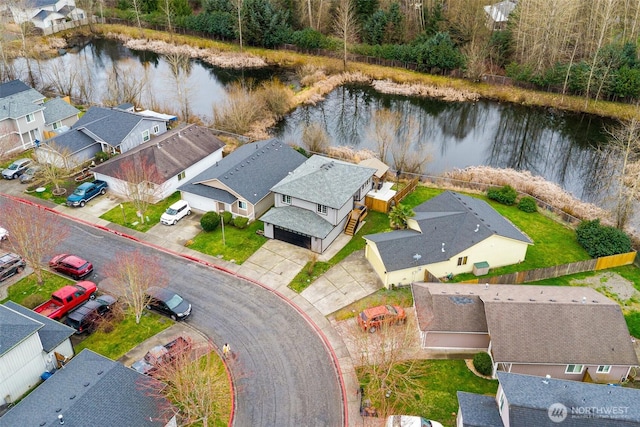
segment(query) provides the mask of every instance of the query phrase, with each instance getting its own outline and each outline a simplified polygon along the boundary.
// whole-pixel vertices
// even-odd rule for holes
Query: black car
[[[189,303],[176,293],[166,288],[151,287],[146,291],[148,300],[146,308],[150,310],[155,310],[170,317],[173,320],[185,320],[191,313],[192,307],[190,303]]]
[[[102,295],[94,299],[87,301],[68,314],[68,315],[64,323],[76,330],[76,334],[80,334],[84,332],[91,333],[96,329],[100,321],[108,316],[111,312],[113,307],[117,300],[113,296],[107,295]]]
[[[19,255],[12,253],[6,253],[0,257],[0,281],[3,281],[8,278],[14,275],[22,272],[26,266],[25,262]]]

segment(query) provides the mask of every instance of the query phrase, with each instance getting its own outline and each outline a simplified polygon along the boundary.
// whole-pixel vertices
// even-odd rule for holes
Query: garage
[[[308,249],[311,249],[311,238],[310,236],[290,231],[274,225],[274,238],[288,243]]]

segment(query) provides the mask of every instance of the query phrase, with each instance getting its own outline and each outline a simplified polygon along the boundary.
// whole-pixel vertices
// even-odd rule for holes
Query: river
[[[415,131],[411,148],[428,152],[431,158],[424,171],[428,174],[438,174],[452,168],[480,165],[529,171],[555,183],[584,201],[593,202],[602,200],[601,175],[608,167],[606,151],[600,150],[606,140],[604,129],[606,122],[598,117],[561,112],[546,108],[536,108],[486,101],[460,103],[413,97],[384,95],[365,85],[346,85],[331,92],[325,100],[312,106],[301,106],[286,117],[273,130],[274,135],[299,145],[302,126],[312,122],[320,122],[329,134],[333,145],[345,145],[356,148],[376,149],[371,134],[373,113],[383,108],[398,112],[407,126],[411,122]],[[180,114],[176,93],[177,87],[166,58],[151,52],[133,51],[114,41],[96,40],[77,52],[38,62],[35,68],[37,77],[47,86],[67,85],[75,96],[83,96],[79,88],[84,87],[84,97],[94,104],[104,104],[115,69],[123,78],[146,83],[140,95],[141,106],[175,114]],[[186,90],[191,114],[199,116],[205,124],[211,123],[213,106],[226,100],[226,86],[231,82],[254,83],[273,78],[295,85],[293,74],[276,68],[241,70],[222,69],[194,60],[181,70],[181,87]],[[24,60],[16,60],[16,67],[26,76]]]

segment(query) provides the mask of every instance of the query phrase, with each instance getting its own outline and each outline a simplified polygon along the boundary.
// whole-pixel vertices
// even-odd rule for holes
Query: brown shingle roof
[[[415,305],[420,329],[426,331],[476,332],[488,332],[484,309],[484,305],[476,292],[482,288],[478,285],[451,285],[435,284],[414,284],[413,288]],[[466,289],[456,289],[460,286]]]
[[[98,166],[92,170],[108,176],[117,177],[123,161],[130,159],[143,158],[150,164],[155,165],[161,177],[166,181],[211,154],[220,149],[226,145],[210,129],[194,125],[189,125],[183,128],[176,129],[153,138],[149,141],[127,152],[117,156]],[[163,181],[155,184],[162,184]]]

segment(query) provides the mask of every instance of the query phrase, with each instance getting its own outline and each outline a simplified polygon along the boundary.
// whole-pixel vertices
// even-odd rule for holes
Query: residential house
[[[589,287],[518,285],[477,285],[430,283],[414,283],[412,287],[422,347],[436,351],[477,352],[487,350],[493,359],[494,372],[501,371],[579,381],[616,382],[627,376],[638,361],[624,317],[619,304]]]
[[[509,16],[513,11],[517,4],[517,0],[506,0],[501,2],[484,6],[484,10],[487,17],[487,27],[493,30],[505,30]]]
[[[57,360],[65,360],[71,358],[74,352],[69,338],[75,333],[74,329],[36,313],[9,300],[4,305],[0,305],[0,404],[7,404],[15,402],[33,387],[38,384],[43,373],[51,371],[57,367]]]
[[[169,402],[157,392],[163,387],[158,381],[135,371],[105,357],[85,349],[59,370],[0,418],[0,427],[27,426],[51,426],[58,425],[103,427],[122,426],[177,426],[175,410]]]
[[[510,426],[553,427],[559,426],[576,427],[625,427],[640,426],[640,407],[637,403],[640,398],[640,389],[585,383],[502,372],[498,372],[499,387],[495,397],[458,391],[459,408],[456,421],[456,427],[506,427]]]
[[[48,131],[52,131],[61,127],[73,125],[78,119],[79,111],[63,99],[56,98],[45,102],[45,96],[19,80],[14,80],[0,85],[0,140],[4,140],[3,148],[8,151],[28,149],[35,145],[45,137]]]
[[[222,159],[222,152],[225,145],[210,129],[194,125],[189,125],[183,128],[175,129],[163,134],[123,154],[116,156],[97,166],[92,170],[96,178],[107,182],[111,192],[125,196],[131,191],[131,183],[126,179],[133,180],[133,184],[140,184],[143,179],[145,189],[136,189],[137,192],[146,191],[156,201],[167,197],[177,190],[178,186],[201,173]]]
[[[66,21],[74,21],[86,18],[85,12],[76,6],[75,0],[32,0],[24,2],[16,2],[8,6],[11,12],[15,23],[20,24],[30,21],[38,28],[45,28],[64,23]]]
[[[258,218],[274,204],[274,199],[270,189],[290,172],[304,162],[306,158],[288,145],[276,139],[271,139],[252,143],[244,144],[216,163],[178,188],[184,200],[188,201],[191,207],[205,212],[212,211],[218,212],[229,211],[235,216],[245,217],[252,221]]]
[[[384,183],[387,173],[390,169],[388,165],[376,158],[370,158],[362,160],[358,164],[361,166],[376,169],[376,171],[373,177],[374,184],[373,187],[375,189],[380,189]]]
[[[161,135],[167,131],[166,121],[162,119],[125,111],[115,108],[91,107],[68,131],[55,136],[41,143],[36,153],[39,161],[43,163],[57,163],[68,168],[76,166],[92,160],[97,153],[104,152],[111,154],[124,153],[150,140],[154,136]]]
[[[415,216],[408,219],[408,229],[363,236],[366,241],[365,255],[385,286],[407,284],[416,280],[422,280],[427,273],[435,277],[441,277],[471,272],[478,266],[494,268],[519,263],[525,259],[527,248],[533,241],[483,200],[450,191],[446,191],[414,208]]]
[[[281,240],[310,249],[318,253],[323,253],[344,229],[349,215],[359,202],[363,206],[364,197],[372,188],[375,169],[314,155],[286,176],[271,189],[275,196],[275,206],[260,218],[264,225],[264,236]]]

